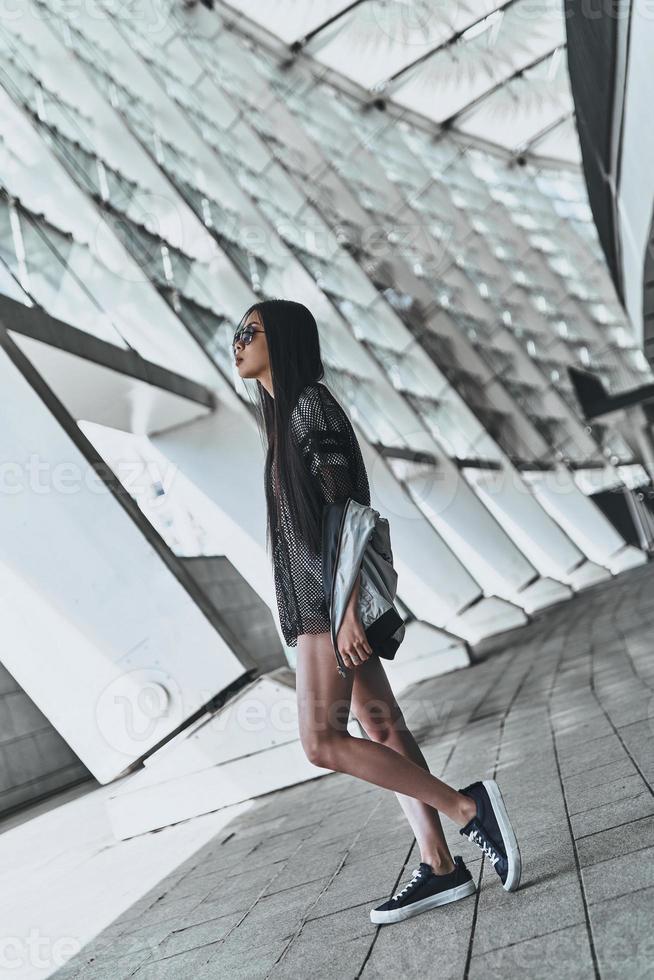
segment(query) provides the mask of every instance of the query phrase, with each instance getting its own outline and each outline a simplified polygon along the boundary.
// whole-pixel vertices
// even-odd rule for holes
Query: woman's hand
[[[358,602],[360,582],[360,572],[359,572],[350,596],[343,620],[337,636],[337,645],[346,667],[355,667],[364,662],[372,655],[373,651],[368,642],[358,612]]]
[[[339,630],[337,637],[338,648],[346,667],[356,667],[367,660],[373,652],[366,638],[365,632],[358,616],[359,615],[347,613]]]

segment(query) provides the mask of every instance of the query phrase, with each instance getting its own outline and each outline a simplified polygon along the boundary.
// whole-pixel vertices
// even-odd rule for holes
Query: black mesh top
[[[317,481],[324,502],[333,502],[344,497],[350,497],[365,505],[370,506],[370,490],[364,462],[356,435],[347,414],[326,386],[320,382],[311,382],[303,389],[291,414],[290,423],[292,435],[310,472]],[[304,633],[316,634],[329,631],[330,624],[327,602],[322,581],[322,556],[314,554],[303,539],[296,534],[288,509],[282,496],[279,527],[273,543],[273,567],[280,624],[287,646],[296,646],[298,636]],[[276,496],[273,466],[272,485]]]

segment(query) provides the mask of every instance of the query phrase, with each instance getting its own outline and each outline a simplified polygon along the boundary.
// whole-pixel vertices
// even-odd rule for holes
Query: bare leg
[[[394,695],[381,660],[375,655],[355,669],[352,698],[352,711],[370,738],[387,746],[429,771],[427,762],[411,731],[407,727],[403,714]],[[413,831],[420,851],[421,860],[429,864],[436,874],[445,874],[454,869],[454,863],[444,835],[438,811],[433,807],[411,796],[395,793]]]
[[[301,741],[307,757],[317,766],[350,774],[387,789],[417,799],[446,814],[457,826],[462,827],[476,814],[476,804],[471,798],[458,792],[417,763],[384,743],[350,736],[347,725],[355,673],[361,666],[348,671],[345,679],[337,672],[329,632],[316,635],[304,634],[298,637],[296,673],[297,700]]]

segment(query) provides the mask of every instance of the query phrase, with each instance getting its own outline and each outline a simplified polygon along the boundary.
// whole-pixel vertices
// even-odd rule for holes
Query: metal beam
[[[292,53],[298,53],[323,30],[366,1],[367,0],[355,0],[342,10],[326,20],[313,29],[302,38],[296,40],[290,45]]]
[[[518,148],[514,152],[514,156],[517,157],[529,152],[530,148],[543,139],[570,118],[574,117],[574,108],[567,111],[558,118],[531,137]]]
[[[440,125],[445,128],[450,127],[462,117],[504,87],[545,61],[552,56],[559,50],[565,49],[566,43],[562,42],[527,64],[522,66],[500,80],[491,87],[441,122]]]
[[[217,407],[214,393],[203,385],[144,358],[134,349],[124,349],[101,339],[54,317],[41,308],[29,307],[4,295],[0,295],[0,322],[10,331],[45,343],[60,350],[168,392],[211,409]]]

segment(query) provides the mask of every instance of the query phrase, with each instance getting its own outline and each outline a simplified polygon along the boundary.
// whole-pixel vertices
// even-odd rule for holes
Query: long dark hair
[[[257,380],[258,402],[255,406],[258,424],[267,449],[264,472],[264,484],[267,506],[266,547],[271,554],[276,529],[281,518],[279,496],[284,496],[294,527],[316,554],[321,550],[322,504],[315,481],[311,476],[292,438],[290,427],[290,416],[301,392],[308,383],[322,381],[325,373],[321,356],[318,329],[314,316],[302,303],[281,299],[269,299],[252,304],[244,314],[239,326],[243,325],[255,309],[261,318],[266,335],[274,396]],[[272,466],[276,466],[275,478],[279,492],[276,499],[272,487]]]

